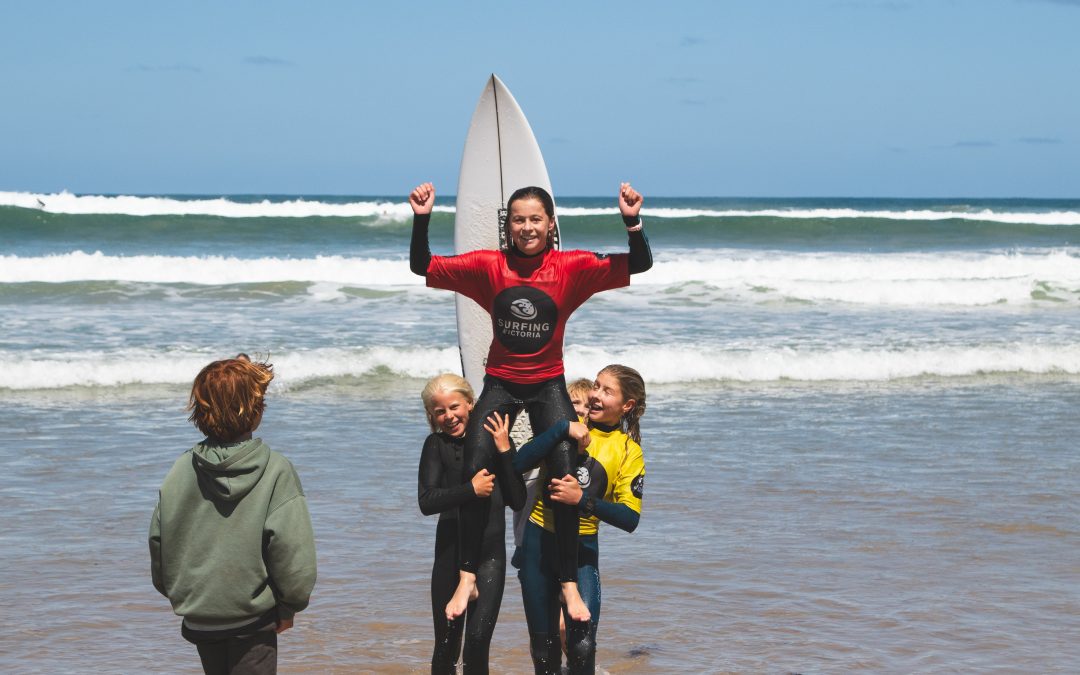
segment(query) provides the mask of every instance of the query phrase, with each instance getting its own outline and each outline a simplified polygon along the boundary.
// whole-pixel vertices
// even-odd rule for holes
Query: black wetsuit
[[[464,472],[470,476],[484,467],[494,472],[494,442],[482,428],[488,416],[496,412],[509,416],[511,425],[522,410],[527,410],[533,430],[538,433],[561,420],[577,420],[562,375],[562,331],[571,312],[594,292],[629,284],[629,275],[646,271],[652,267],[651,249],[642,229],[628,231],[629,254],[601,255],[585,252],[545,252],[528,257],[513,248],[497,260],[476,252],[438,260],[434,266],[428,243],[429,214],[415,215],[410,250],[410,269],[433,285],[466,294],[492,314],[495,326],[514,326],[509,330],[498,329],[489,354],[484,386],[470,419],[464,456]],[[554,507],[555,529],[559,544],[559,581],[577,581],[577,508],[558,503]],[[461,506],[461,570],[475,573],[490,508],[475,502]],[[546,459],[549,475],[573,474],[576,464],[576,448],[568,440],[558,443]],[[544,292],[529,279],[564,263],[551,261],[551,257],[568,259],[564,269],[573,270],[574,277],[548,277]],[[538,312],[537,331],[517,331],[517,303],[524,303],[529,312]],[[526,372],[528,380],[513,379],[508,373]],[[640,224],[639,218],[623,219],[628,228]],[[545,377],[530,377],[536,372],[546,373]],[[433,270],[439,271],[433,284]]]
[[[431,581],[431,596],[435,643],[431,664],[432,674],[456,673],[457,656],[461,652],[465,674],[487,673],[489,648],[503,596],[506,564],[504,502],[520,509],[525,499],[523,484],[513,480],[513,451],[496,454],[496,474],[499,478],[489,499],[479,500],[470,481],[475,472],[466,475],[462,471],[464,438],[453,438],[443,433],[431,433],[425,441],[418,471],[418,504],[425,515],[439,514]],[[478,600],[470,603],[465,615],[451,622],[446,619],[445,608],[457,587],[459,578],[458,531],[458,507],[483,501],[489,505],[490,516],[484,529],[477,575]],[[460,651],[464,628],[464,652]]]

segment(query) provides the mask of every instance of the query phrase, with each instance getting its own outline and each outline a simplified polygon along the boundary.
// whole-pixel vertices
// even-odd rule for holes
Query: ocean
[[[1073,672],[1080,657],[1080,420],[1080,200],[663,198],[646,195],[644,217],[656,264],[624,289],[596,295],[573,315],[566,334],[566,375],[591,377],[608,362],[639,368],[649,387],[642,432],[648,479],[641,526],[632,534],[601,527],[603,597],[597,667],[609,673]],[[175,457],[200,439],[183,410],[191,380],[204,364],[242,351],[271,360],[277,374],[259,435],[297,465],[312,510],[321,567],[313,602],[281,640],[281,668],[288,672],[426,673],[432,640],[428,584],[436,524],[415,506],[416,468],[427,429],[418,393],[427,377],[459,368],[452,294],[427,288],[407,267],[411,212],[403,196],[102,196],[0,192],[0,461],[1,587],[10,624],[0,637],[0,670],[7,672],[199,672],[196,650],[179,636],[179,620],[150,584],[146,533],[160,483]],[[564,246],[606,252],[626,250],[613,197],[556,199]],[[517,581],[511,573],[492,649],[493,672],[532,672]],[[440,198],[431,225],[432,252],[450,253],[454,198]]]

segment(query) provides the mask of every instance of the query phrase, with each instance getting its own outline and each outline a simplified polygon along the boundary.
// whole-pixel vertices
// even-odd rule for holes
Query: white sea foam
[[[611,362],[635,363],[647,381],[661,383],[707,381],[768,382],[785,380],[800,381],[886,381],[924,376],[963,377],[991,374],[1080,374],[1080,345],[1035,345],[1011,344],[990,346],[957,346],[893,349],[874,347],[839,348],[830,350],[789,348],[785,349],[737,350],[699,345],[652,347],[635,347],[624,352],[570,348],[565,358],[570,373],[591,373]]]
[[[301,199],[274,202],[267,200],[251,203],[238,202],[224,197],[212,199],[181,199],[152,196],[124,196],[76,195],[65,191],[53,193],[0,192],[0,206],[15,206],[67,214],[109,214],[143,216],[154,215],[207,215],[225,217],[375,217],[381,220],[404,222],[412,217],[411,209],[406,201],[360,201],[345,203],[331,203]],[[968,210],[815,208],[743,209],[669,208],[644,207],[644,217],[663,219],[701,217],[763,217],[801,219],[836,219],[869,218],[910,221],[938,221],[954,219],[1015,224],[1056,225],[1080,225],[1080,211],[996,211],[992,209]],[[559,216],[616,216],[619,211],[615,207],[597,208],[558,206]],[[435,211],[453,213],[453,206],[436,206]]]
[[[213,360],[230,356],[206,352],[157,351],[134,349],[115,352],[90,352],[42,353],[39,349],[32,353],[0,352],[0,389],[56,389],[72,387],[112,387],[140,384],[189,384],[203,366]],[[272,354],[278,386],[296,384],[315,379],[366,375],[384,367],[404,376],[425,377],[461,366],[457,346],[441,349],[379,347],[353,350],[330,348]]]
[[[95,281],[105,280],[154,283],[187,283],[205,285],[221,285],[286,281],[323,282],[365,287],[372,286],[422,285],[423,280],[410,272],[407,261],[333,256],[297,259],[277,258],[242,259],[222,256],[186,257],[152,255],[148,256],[115,256],[77,251],[72,253],[35,257],[0,256],[0,283]],[[323,285],[317,291],[325,294],[329,290]]]
[[[743,209],[646,208],[642,207],[642,218],[659,218],[664,219],[702,217],[722,218],[727,217],[764,217],[794,219],[876,219],[910,221],[939,221],[956,219],[973,221],[1056,226],[1067,225],[1080,225],[1080,211],[1022,212],[996,211],[985,209],[974,211],[932,210],[898,210],[831,208]],[[618,208],[558,207],[558,216],[618,216]]]
[[[887,381],[925,376],[966,377],[990,374],[1057,374],[1080,375],[1080,344],[1040,345],[1006,344],[995,345],[890,349],[885,348],[779,349],[744,350],[721,346],[681,345],[640,345],[624,351],[572,346],[566,352],[566,368],[571,376],[590,375],[611,362],[633,363],[650,383],[817,381]],[[74,387],[113,387],[144,384],[187,385],[207,362],[224,355],[205,352],[162,352],[147,350],[128,350],[116,352],[36,352],[28,353],[0,351],[0,390],[62,389]],[[314,380],[369,376],[385,370],[402,377],[426,378],[441,372],[458,370],[459,360],[457,347],[438,348],[379,347],[350,349],[328,348],[278,353],[272,356],[279,387],[290,387]]]
[[[1019,253],[994,252],[986,253],[951,252],[938,254],[920,253],[866,254],[830,253],[772,253],[733,251],[710,252],[706,258],[693,254],[673,260],[659,260],[649,272],[635,278],[635,283],[668,286],[698,282],[705,285],[717,295],[733,299],[757,299],[774,298],[815,302],[837,302],[875,305],[920,306],[948,305],[977,306],[1001,303],[1024,304],[1041,295],[1051,295],[1058,300],[1080,300],[1080,257],[1071,251],[1051,250]]]
[[[407,202],[363,201],[344,203],[329,203],[299,199],[277,202],[267,200],[251,203],[237,202],[227,198],[182,200],[168,197],[75,195],[65,191],[51,194],[8,192],[0,192],[0,205],[39,209],[52,213],[75,214],[106,214],[139,216],[162,215],[204,215],[239,218],[254,217],[310,217],[314,216],[355,217],[375,217],[386,220],[403,221],[411,218],[412,212]],[[437,211],[454,211],[451,207],[436,206]]]
[[[1003,303],[1013,305],[1047,300],[1080,303],[1080,255],[1071,250],[971,253],[966,252],[881,254],[757,252],[725,250],[661,255],[652,270],[633,279],[643,295],[659,292],[669,295],[705,293],[703,300],[745,302],[788,300],[892,306],[980,306]],[[116,256],[77,252],[39,257],[0,256],[0,283],[102,281],[220,285],[293,281],[313,283],[308,292],[316,300],[342,299],[341,287],[423,286],[423,280],[409,272],[407,261],[333,256],[294,259],[282,258],[243,259],[217,256]]]
[[[852,218],[915,221],[938,221],[956,219],[963,220],[1017,224],[1056,225],[1080,225],[1080,212],[1072,211],[1032,212],[1004,212],[987,209],[976,211],[897,210],[871,210],[831,208],[815,209],[771,209],[749,210],[661,209],[643,209],[643,215],[661,218],[685,218],[698,216],[711,217],[765,217],[803,219],[848,219]],[[615,214],[617,210],[613,209],[609,213]]]

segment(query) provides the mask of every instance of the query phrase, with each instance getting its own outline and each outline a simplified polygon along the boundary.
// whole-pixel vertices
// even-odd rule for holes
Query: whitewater
[[[567,378],[590,377],[612,362],[637,368],[648,385],[641,444],[648,469],[641,524],[633,534],[604,529],[604,619],[597,666],[612,672],[990,672],[1072,672],[1077,649],[1064,637],[1080,630],[1075,590],[1080,472],[1080,200],[667,197],[646,194],[644,217],[655,265],[624,288],[595,295],[567,323],[564,356]],[[0,191],[0,417],[5,603],[16,611],[8,639],[34,649],[0,650],[2,671],[157,672],[194,658],[172,615],[147,578],[145,533],[162,475],[199,437],[185,410],[192,380],[205,364],[243,352],[274,365],[260,436],[295,462],[311,509],[319,553],[319,585],[282,658],[289,672],[428,672],[431,622],[428,587],[435,522],[416,509],[417,461],[429,429],[418,395],[428,377],[460,368],[453,294],[430,288],[409,270],[410,210],[402,195],[90,195]],[[567,246],[611,255],[626,251],[626,234],[610,197],[556,196],[562,238]],[[528,666],[527,632],[511,572],[493,650],[493,671],[517,673]],[[431,222],[431,248],[436,255],[452,253],[453,196],[441,195]],[[104,587],[111,597],[91,619],[71,609]],[[137,649],[115,650],[117,627]],[[365,600],[386,590],[379,613]]]
[[[656,263],[624,289],[598,295],[574,315],[567,332],[566,359],[570,372],[586,372],[612,361],[635,361],[656,383],[901,382],[929,378],[1072,377],[1080,371],[1074,337],[1080,328],[1080,202],[1017,200],[778,200],[731,198],[652,198],[644,216]],[[391,197],[90,195],[0,192],[0,231],[8,235],[0,252],[0,391],[101,390],[183,385],[203,361],[239,350],[272,354],[282,387],[358,386],[392,376],[416,380],[457,367],[452,301],[408,270],[409,206]],[[570,246],[614,253],[626,248],[610,199],[565,198],[558,201],[563,233]],[[449,253],[453,198],[441,198],[432,227],[432,250]]]
[[[402,221],[411,218],[411,211],[407,203],[390,199],[359,200],[336,198],[330,203],[324,198],[290,198],[281,196],[244,199],[233,197],[186,197],[111,195],[78,195],[68,192],[50,193],[0,192],[0,205],[39,210],[50,213],[86,215],[103,214],[142,216],[163,215],[207,215],[234,218],[275,217],[295,218],[318,217],[375,217]],[[972,221],[1050,225],[1080,225],[1080,210],[1061,210],[1050,207],[1043,210],[985,208],[944,203],[938,208],[766,208],[644,207],[643,216],[669,219],[703,217],[764,217],[806,219],[854,219],[859,218],[913,221],[967,220]],[[617,215],[618,209],[560,205],[559,215],[568,217]],[[436,212],[454,213],[453,205],[436,205]]]

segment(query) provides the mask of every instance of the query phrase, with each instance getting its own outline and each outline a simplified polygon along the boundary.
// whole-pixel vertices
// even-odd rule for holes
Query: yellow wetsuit
[[[577,478],[585,496],[617,504],[625,504],[637,514],[641,513],[645,471],[642,448],[620,429],[607,431],[593,427],[590,431],[591,440],[587,450],[587,457],[577,466]],[[530,514],[530,521],[550,531],[554,531],[551,508],[543,499],[537,499]],[[597,534],[599,519],[594,515],[579,517],[579,534],[584,535]],[[546,485],[548,480],[545,476],[541,484]]]

